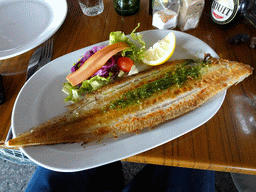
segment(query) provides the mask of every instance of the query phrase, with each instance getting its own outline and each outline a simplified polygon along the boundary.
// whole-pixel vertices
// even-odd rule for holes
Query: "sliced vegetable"
[[[79,69],[72,73],[67,76],[66,78],[71,84],[73,86],[77,85],[90,77],[100,69],[112,56],[121,51],[130,47],[129,46],[127,43],[123,42],[119,42],[114,44],[109,45],[98,51],[85,61],[85,62]]]
[[[76,102],[80,100],[80,96],[85,93],[92,92],[101,87],[108,84],[111,80],[112,74],[111,72],[110,75],[106,78],[99,75],[97,75],[89,79],[82,82],[81,86],[73,86],[68,82],[64,83],[62,90],[64,92],[68,95],[65,99],[65,102],[71,101]]]
[[[85,61],[95,53],[100,50],[104,48],[105,47],[107,46],[105,45],[101,46],[95,46],[91,49],[89,50],[79,58],[77,62],[73,64],[73,68],[72,66],[71,71],[72,73],[80,68],[83,63],[85,63]]]
[[[125,72],[129,72],[134,64],[134,63],[130,58],[126,57],[120,57],[117,62],[118,65],[121,70]]]
[[[141,61],[143,58],[145,51],[145,43],[142,38],[142,35],[138,33],[135,33],[135,32],[140,25],[139,23],[138,26],[132,31],[130,35],[131,39],[130,39],[122,32],[121,31],[111,32],[109,38],[109,43],[110,45],[118,42],[124,42],[128,44],[130,46],[129,49],[126,49],[121,52],[121,55],[127,57],[131,58],[134,61]]]

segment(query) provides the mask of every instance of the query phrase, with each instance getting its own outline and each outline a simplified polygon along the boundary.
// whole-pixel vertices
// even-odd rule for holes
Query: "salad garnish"
[[[138,23],[138,26],[132,31],[130,35],[131,39],[129,38],[122,32],[121,31],[111,32],[109,38],[109,44],[113,44],[119,42],[124,42],[128,44],[129,46],[129,48],[122,51],[121,54],[123,57],[127,57],[131,59],[135,62],[137,61],[141,61],[145,52],[146,43],[144,42],[142,38],[142,34],[134,32],[140,27],[140,23]]]
[[[120,31],[112,32],[110,34],[109,41],[109,45],[99,46],[94,47],[79,58],[77,62],[72,65],[71,72],[72,73],[67,76],[68,82],[64,83],[62,90],[64,92],[68,95],[65,99],[65,103],[69,101],[75,102],[79,101],[82,95],[86,93],[94,91],[99,88],[124,75],[130,75],[132,71],[138,72],[134,63],[136,62],[140,62],[142,58],[145,51],[145,43],[142,39],[142,35],[135,32],[140,25],[140,24],[132,31],[130,35],[131,39],[127,37],[124,33]],[[77,81],[76,74],[80,68],[88,68],[95,67],[97,61],[91,62],[91,66],[86,66],[90,57],[96,53],[99,55],[103,48],[105,50],[112,45],[114,44],[124,44],[128,45],[127,47],[117,54],[113,55],[108,61],[95,72],[91,74],[90,73],[86,74],[88,70],[84,70],[84,72],[80,74],[87,76],[85,80],[81,80]],[[69,77],[73,76],[75,80],[69,80],[68,76]],[[103,55],[99,56],[102,57]]]

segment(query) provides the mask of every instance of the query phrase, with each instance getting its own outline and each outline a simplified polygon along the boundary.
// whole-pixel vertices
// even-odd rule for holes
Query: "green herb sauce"
[[[203,67],[207,66],[207,62],[196,62],[193,60],[187,60],[187,61],[181,64],[176,69],[168,71],[163,78],[158,79],[142,86],[134,90],[128,92],[124,94],[121,98],[110,103],[108,107],[109,109],[124,108],[130,105],[138,104],[139,103],[144,99],[148,98],[161,91],[168,89],[172,86],[176,85],[181,86],[189,79],[196,79],[200,77],[201,76],[201,72]]]

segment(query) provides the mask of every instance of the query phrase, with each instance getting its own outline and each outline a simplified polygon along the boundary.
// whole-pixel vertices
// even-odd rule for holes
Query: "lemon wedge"
[[[169,60],[170,58],[173,54],[175,49],[176,43],[176,38],[174,33],[172,32],[170,32],[167,36],[160,40],[151,47],[148,49],[146,51],[142,60],[143,62],[143,63],[154,66],[162,64]]]

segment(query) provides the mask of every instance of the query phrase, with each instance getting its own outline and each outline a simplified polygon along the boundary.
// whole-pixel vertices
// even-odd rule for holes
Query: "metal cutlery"
[[[44,43],[42,52],[40,62],[38,64],[38,69],[40,68],[49,62],[50,62],[51,58],[52,58],[53,48],[53,38],[48,39],[45,43]]]
[[[42,51],[42,47],[41,46],[37,48],[32,55],[29,62],[27,72],[26,81],[35,73],[38,67],[37,65],[40,59]],[[13,137],[11,126],[10,127],[5,141],[7,142],[8,141]]]
[[[51,38],[44,43],[42,47],[37,48],[35,52],[33,53],[29,62],[27,73],[26,81],[39,69],[43,66],[47,64],[51,60],[53,51],[53,39]],[[9,141],[13,136],[11,126],[10,126],[5,142]]]
[[[28,68],[27,76],[26,80],[27,80],[39,69],[50,61],[52,56],[53,50],[53,40],[54,39],[50,38],[43,44],[43,47],[40,47],[35,51],[30,60]]]
[[[1,73],[0,75],[0,104],[4,103],[5,101],[5,94],[3,82]]]
[[[38,65],[37,65],[40,59],[42,51],[42,47],[38,47],[34,53],[33,53],[29,62],[27,72],[26,81],[35,73],[38,67]]]

